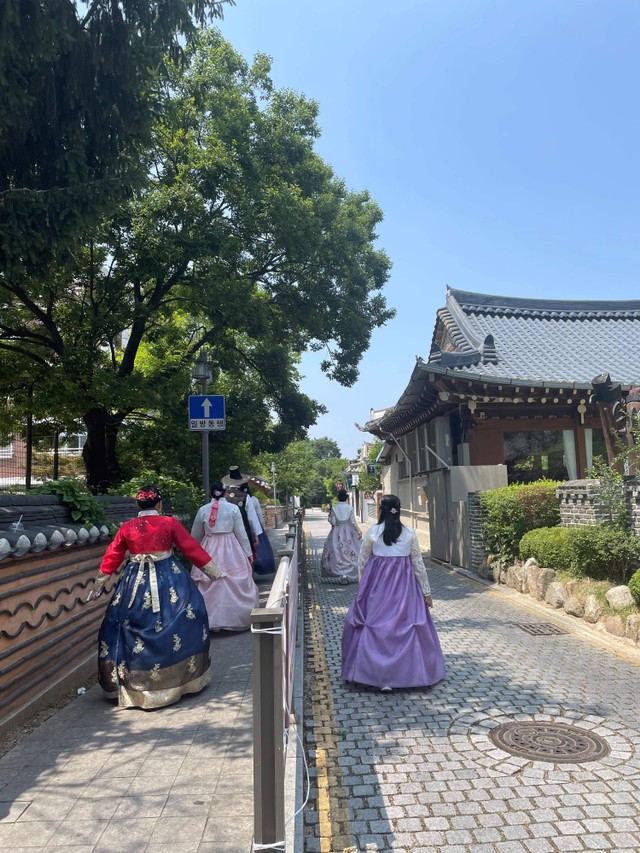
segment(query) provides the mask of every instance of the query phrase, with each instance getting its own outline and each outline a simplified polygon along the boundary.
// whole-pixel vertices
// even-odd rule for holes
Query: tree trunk
[[[119,481],[121,474],[117,458],[116,445],[118,431],[121,424],[121,419],[115,418],[104,407],[94,407],[85,414],[84,419],[87,430],[87,437],[82,454],[86,469],[87,477],[87,485],[92,493],[101,493]]]

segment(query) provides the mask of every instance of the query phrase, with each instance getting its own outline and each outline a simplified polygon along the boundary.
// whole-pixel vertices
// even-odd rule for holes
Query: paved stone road
[[[370,851],[402,853],[550,853],[599,850],[633,853],[640,852],[640,655],[636,652],[616,654],[576,634],[530,636],[517,625],[555,621],[551,611],[528,612],[491,590],[437,566],[429,570],[435,603],[433,614],[447,662],[447,679],[430,689],[398,691],[386,695],[369,688],[343,684],[340,677],[340,645],[343,621],[356,588],[319,579],[319,558],[328,527],[325,515],[307,513],[306,524],[311,552],[308,576],[306,745],[310,756],[313,793],[306,811],[305,853],[364,853]],[[488,733],[499,724],[516,720],[569,724],[604,737],[611,751],[606,757],[580,764],[532,761],[514,757],[493,744]]]

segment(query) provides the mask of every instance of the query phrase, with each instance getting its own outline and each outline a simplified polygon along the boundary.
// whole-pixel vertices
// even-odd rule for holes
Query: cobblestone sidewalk
[[[633,853],[640,852],[640,658],[625,660],[571,633],[531,635],[520,627],[524,623],[542,625],[548,617],[532,615],[492,592],[440,567],[430,568],[435,603],[433,614],[447,662],[447,679],[430,689],[395,691],[389,695],[340,681],[340,649],[343,621],[356,588],[320,579],[319,558],[329,528],[324,515],[307,513],[306,524],[310,548],[307,597],[307,697],[305,742],[311,760],[312,796],[306,811],[305,853],[434,853],[550,853],[599,850]],[[552,761],[519,757],[493,742],[503,724],[534,723],[532,741],[527,743],[529,728],[521,725],[516,733],[525,749],[551,749]],[[591,740],[599,744],[602,752],[578,764],[582,747],[588,757]]]

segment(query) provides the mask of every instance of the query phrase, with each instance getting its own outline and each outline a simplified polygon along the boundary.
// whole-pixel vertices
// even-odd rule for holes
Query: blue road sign
[[[209,430],[224,430],[226,426],[225,405],[225,397],[221,395],[206,395],[202,396],[189,396],[188,400],[189,406],[189,429],[202,431]]]

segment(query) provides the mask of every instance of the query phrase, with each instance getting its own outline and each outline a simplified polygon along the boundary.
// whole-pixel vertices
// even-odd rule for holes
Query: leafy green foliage
[[[0,7],[0,30],[3,39],[0,54],[0,99],[3,107],[0,128],[0,222],[2,268],[15,288],[22,288],[24,274],[44,273],[49,263],[75,248],[80,235],[98,222],[101,215],[124,198],[145,175],[140,151],[148,140],[166,53],[181,54],[180,37],[191,37],[197,25],[221,14],[222,4],[216,0],[94,0],[85,4],[68,0],[4,0]]]
[[[133,480],[123,483],[111,493],[126,496],[135,497],[140,487],[146,484],[153,484],[159,489],[163,496],[164,508],[179,519],[189,530],[198,509],[206,502],[201,489],[190,482],[180,481],[152,470],[146,470]]]
[[[480,493],[480,500],[483,516],[482,527],[485,544],[489,552],[500,560],[512,561],[518,556],[521,538],[528,531],[540,527],[548,527],[558,525],[560,521],[559,503],[555,493],[557,482],[545,480],[530,484],[517,484]]]
[[[391,267],[386,253],[374,247],[382,213],[366,191],[351,193],[313,150],[319,133],[316,104],[293,92],[274,90],[268,58],[259,55],[250,66],[214,29],[188,43],[181,61],[168,61],[166,84],[156,91],[152,143],[145,151],[146,184],[138,185],[91,232],[84,246],[58,260],[54,267],[0,281],[0,330],[7,365],[0,368],[0,388],[24,407],[62,423],[83,422],[88,438],[83,452],[90,488],[102,489],[123,479],[119,435],[125,434],[127,457],[137,466],[157,439],[162,446],[152,461],[159,465],[164,447],[179,458],[181,440],[187,445],[185,468],[191,472],[198,438],[184,436],[186,397],[192,390],[191,367],[200,348],[207,346],[215,374],[207,391],[227,395],[228,428],[217,444],[223,462],[236,443],[247,442],[252,453],[276,452],[302,438],[324,408],[299,391],[298,364],[303,350],[326,350],[325,372],[339,383],[352,385],[373,330],[394,316],[381,293]],[[182,0],[169,0],[162,8],[183,9]],[[32,384],[37,392],[31,400],[22,392]],[[202,0],[194,5],[201,13],[209,5]],[[145,4],[134,0],[132,16]]]
[[[586,576],[599,580],[611,580],[624,584],[640,564],[640,539],[633,534],[629,534],[624,531],[595,525],[581,527],[569,528],[569,541],[572,554],[571,571],[575,576]]]
[[[624,488],[623,475],[619,472],[623,467],[616,462],[609,464],[600,457],[595,458],[589,477],[596,479],[597,483],[594,487],[595,508],[601,523],[606,527],[623,531],[628,530],[629,524]]]
[[[636,603],[640,608],[640,568],[634,572],[628,583],[629,588]]]
[[[87,526],[106,524],[106,517],[103,509],[90,493],[82,482],[74,479],[61,479],[59,480],[52,480],[32,489],[31,492],[37,494],[50,494],[59,495],[64,505],[68,506],[72,520]]]
[[[567,528],[557,527],[535,529],[525,534],[520,543],[520,557],[524,560],[534,556],[539,564],[559,570],[568,570],[576,577],[585,577],[597,580],[607,580],[618,583],[625,583],[627,579],[640,563],[640,540],[635,535],[602,526],[593,525]]]
[[[520,558],[524,561],[532,557],[536,559],[539,565],[559,570],[570,570],[572,563],[572,555],[569,538],[570,528],[557,527],[544,527],[531,530],[524,534],[520,542]]]

